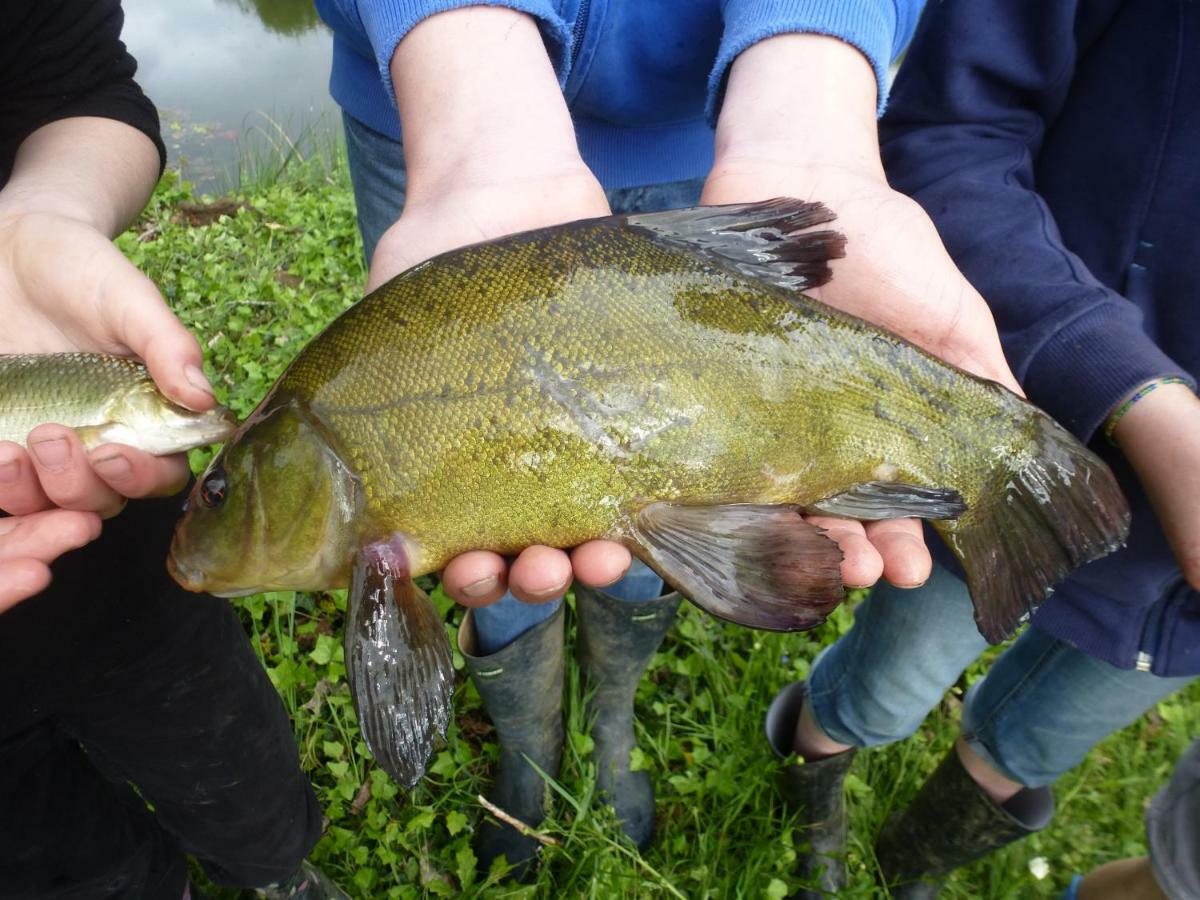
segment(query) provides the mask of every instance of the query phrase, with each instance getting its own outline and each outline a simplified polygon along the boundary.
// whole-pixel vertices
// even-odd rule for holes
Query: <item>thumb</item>
[[[115,339],[126,346],[129,351],[144,361],[151,376],[161,391],[174,402],[189,409],[202,412],[215,406],[213,391],[202,369],[203,357],[199,342],[170,311],[158,290],[149,279],[130,264],[119,277],[111,280],[106,286],[104,304],[115,313]]]

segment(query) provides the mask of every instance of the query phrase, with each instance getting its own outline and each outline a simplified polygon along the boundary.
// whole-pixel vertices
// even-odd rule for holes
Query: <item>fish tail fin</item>
[[[1032,454],[1019,469],[1006,471],[994,482],[995,488],[958,520],[934,524],[962,564],[966,573],[980,633],[992,644],[1005,640],[1052,591],[1053,586],[1076,568],[1122,547],[1129,528],[1130,514],[1127,503],[1108,465],[1040,411],[1040,440],[1034,442]]]

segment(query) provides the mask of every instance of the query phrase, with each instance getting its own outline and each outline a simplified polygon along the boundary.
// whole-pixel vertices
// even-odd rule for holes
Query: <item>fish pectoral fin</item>
[[[745,275],[794,290],[806,290],[828,282],[832,274],[828,261],[845,256],[845,238],[841,233],[830,230],[796,232],[832,221],[836,217],[824,204],[787,198],[777,198],[765,202],[698,207],[624,216],[627,225],[649,231],[658,239],[732,266]]]
[[[386,540],[363,546],[354,561],[345,634],[345,663],[362,735],[376,761],[395,781],[410,788],[422,777],[436,740],[444,735],[450,714],[454,678],[451,651],[440,616],[426,595],[410,579],[407,558],[400,540]]]
[[[957,518],[967,511],[967,504],[956,490],[945,488],[929,488],[905,483],[876,481],[857,484],[840,493],[809,505],[806,510],[842,517],[868,521],[898,518],[916,518],[940,520]]]
[[[845,597],[840,571],[842,553],[838,545],[821,530],[803,520],[796,506],[739,504],[701,507],[656,503],[641,510],[634,519],[633,538],[639,555],[692,602],[712,615],[752,628],[780,631],[802,630],[818,626]]]

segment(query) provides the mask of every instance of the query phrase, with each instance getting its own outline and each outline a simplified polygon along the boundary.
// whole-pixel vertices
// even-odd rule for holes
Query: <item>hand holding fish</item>
[[[20,146],[12,176],[0,193],[0,315],[3,319],[0,354],[90,351],[141,357],[162,391],[178,404],[200,411],[216,405],[202,371],[200,346],[170,311],[155,287],[112,244],[110,238],[126,226],[149,196],[158,172],[155,146],[139,130],[109,119],[75,118],[52,123],[35,132]],[[0,467],[8,465],[16,477],[0,482],[0,508],[20,516],[53,506],[112,515],[121,510],[126,498],[167,494],[180,489],[189,473],[182,455],[159,458],[114,443],[94,448],[88,454],[68,429],[48,425],[37,430],[30,441],[32,455],[11,442],[0,447]]]
[[[1149,496],[1169,544],[1184,576],[1194,589],[1200,590],[1200,400],[1185,384],[1165,384],[1140,400],[1123,415],[1114,431],[1114,436]]]
[[[50,581],[49,563],[63,553],[84,545],[100,535],[100,520],[95,514],[63,510],[50,510],[26,516],[0,518],[0,613],[43,590]]]

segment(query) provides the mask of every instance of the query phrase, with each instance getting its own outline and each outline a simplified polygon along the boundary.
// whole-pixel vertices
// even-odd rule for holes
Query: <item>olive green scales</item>
[[[833,310],[798,292],[828,276],[827,259],[840,254],[841,237],[830,231],[791,233],[832,218],[819,204],[776,202],[584,221],[457,250],[406,271],[349,310],[303,351],[201,480],[172,550],[172,569],[187,586],[223,593],[352,586],[347,658],[368,744],[391,774],[410,783],[421,774],[431,735],[446,720],[448,652],[438,623],[407,581],[472,548],[514,552],[536,542],[567,548],[600,536],[621,540],[703,608],[757,628],[803,628],[818,624],[842,596],[836,546],[798,516],[797,509],[871,519],[916,515],[934,520],[968,571],[981,631],[998,641],[1071,569],[1118,546],[1127,529],[1127,508],[1105,465],[1041,412],[999,385],[962,373],[878,328]],[[403,714],[376,709],[391,702],[417,707]]]

